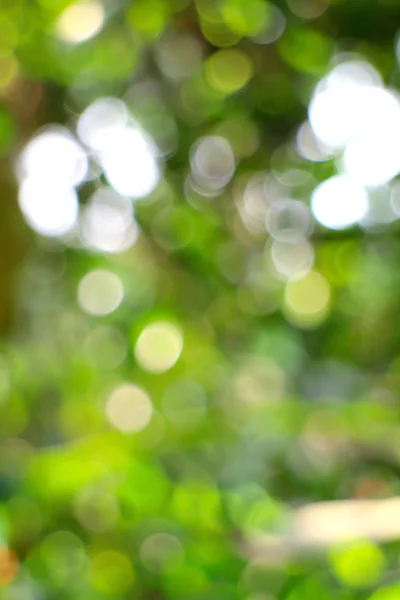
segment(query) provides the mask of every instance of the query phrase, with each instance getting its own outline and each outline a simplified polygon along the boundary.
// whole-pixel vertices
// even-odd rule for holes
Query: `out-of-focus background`
[[[0,600],[359,600],[397,600],[400,596],[400,404],[400,37],[399,0],[2,0],[0,16]]]

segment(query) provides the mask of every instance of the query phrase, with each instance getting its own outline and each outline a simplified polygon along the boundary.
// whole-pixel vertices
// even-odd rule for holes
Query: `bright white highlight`
[[[27,179],[21,183],[19,191],[19,204],[22,212],[28,224],[39,234],[50,237],[62,236],[71,230],[75,225],[78,215],[79,207],[77,195],[74,189],[69,189],[53,183],[44,182],[34,179]]]
[[[154,156],[155,150],[143,132],[137,128],[130,127],[122,130],[117,130],[110,134],[107,145],[99,153],[99,159],[109,182],[118,193],[134,198],[140,198],[149,195],[156,187],[160,178],[160,173]]]
[[[367,63],[353,61],[338,65],[328,76],[319,83],[309,107],[309,117],[312,128],[318,139],[328,147],[339,149],[345,145],[355,131],[365,124],[365,118],[367,111],[364,103],[367,95],[380,84],[380,78],[377,72]]]
[[[84,180],[88,167],[88,163],[86,155],[79,143],[73,137],[69,130],[61,127],[53,127],[42,132],[29,141],[20,155],[17,164],[17,173],[20,179],[31,177],[46,183],[52,182],[59,186],[76,186]]]
[[[16,168],[17,175],[20,180],[19,203],[21,210],[27,222],[35,231],[41,235],[52,237],[62,236],[74,228],[78,217],[79,209],[78,197],[74,188],[84,180],[88,169],[88,162],[87,157],[83,149],[68,130],[62,127],[53,127],[43,131],[29,141],[18,157]]]
[[[55,30],[58,37],[69,43],[76,44],[87,40],[95,36],[102,28],[104,21],[104,9],[102,5],[94,0],[88,0],[77,2],[66,8],[60,16],[56,24]]]
[[[160,170],[156,161],[157,149],[148,135],[130,118],[126,105],[120,100],[116,98],[101,98],[90,105],[82,114],[78,121],[77,130],[80,139],[94,151],[98,161],[103,169],[109,183],[119,194],[133,198],[141,198],[150,194],[156,187],[160,179]]]
[[[337,153],[344,152],[340,164],[341,169],[364,186],[371,187],[379,186],[388,182],[400,172],[400,101],[391,91],[384,88],[379,74],[367,63],[360,61],[350,61],[338,65],[317,87],[309,107],[309,118],[312,129],[318,141]],[[302,131],[302,136],[298,136],[298,148],[300,153],[311,160],[318,159],[318,155],[308,142]]]
[[[345,149],[343,157],[343,165],[346,171],[365,185],[370,186],[377,186],[385,183],[397,175],[400,171],[400,103],[395,97],[385,90],[374,88],[368,88],[364,94],[359,127],[350,140]]]
[[[77,126],[77,133],[82,142],[94,150],[100,150],[106,147],[110,138],[115,132],[123,130],[127,124],[128,120],[128,111],[126,105],[121,100],[111,97],[105,97],[99,99],[94,102],[83,112],[78,121]]]
[[[343,229],[355,224],[365,216],[368,210],[368,197],[366,192],[362,186],[354,179],[346,175],[339,175],[330,178],[322,183],[314,190],[311,200],[311,209],[316,219],[324,226],[331,229]]]

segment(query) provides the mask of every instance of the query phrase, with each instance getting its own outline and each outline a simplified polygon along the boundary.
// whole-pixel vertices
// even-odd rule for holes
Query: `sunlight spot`
[[[88,314],[96,316],[101,316],[106,315],[112,312],[119,306],[123,299],[124,295],[124,290],[122,282],[118,276],[109,270],[101,269],[90,271],[80,282],[78,288],[78,302],[82,310]]]
[[[108,419],[113,426],[123,432],[127,433],[136,432],[142,430],[150,421],[153,411],[151,399],[147,392],[138,386],[127,383],[122,384],[115,388],[108,398],[106,408],[106,414]]]
[[[316,271],[311,271],[300,279],[290,281],[286,284],[284,301],[285,305],[285,312],[288,317],[294,324],[305,327],[318,325],[325,317],[328,311],[330,303],[330,287],[323,275]]]
[[[22,212],[28,224],[38,233],[45,236],[52,237],[61,236],[69,232],[75,225],[78,217],[79,205],[77,195],[74,189],[65,188],[52,182],[48,182],[29,178],[21,183],[19,191],[19,204]]]
[[[183,345],[183,338],[181,330],[170,322],[157,322],[149,325],[143,330],[138,339],[135,346],[135,356],[138,363],[144,370],[155,373],[161,373],[170,369],[177,361],[182,351]]]
[[[236,49],[223,49],[217,51],[210,55],[205,64],[205,76],[210,86],[215,90],[223,94],[230,94],[239,90],[245,86],[253,75],[254,68],[250,57],[243,51]]]
[[[155,158],[155,149],[145,134],[138,128],[129,127],[125,129],[118,129],[109,133],[107,146],[102,148],[98,155],[108,181],[116,191],[123,195],[134,198],[140,198],[149,195],[156,187],[160,178],[160,173]]]
[[[35,180],[60,186],[64,185],[69,187],[76,186],[84,180],[88,167],[87,156],[80,145],[66,128],[53,126],[39,133],[28,142],[19,156],[17,164],[17,174],[20,180],[31,176]]]
[[[95,36],[102,28],[104,21],[104,10],[102,5],[94,0],[83,0],[70,5],[65,9],[57,20],[55,30],[58,37],[67,42],[73,44],[85,41]]]
[[[100,150],[108,145],[110,137],[116,132],[124,129],[128,121],[128,111],[126,106],[122,100],[112,97],[104,97],[95,101],[86,108],[79,118],[77,125],[77,132],[79,137],[86,145],[95,150]]]
[[[309,117],[312,128],[318,139],[329,147],[333,148],[339,148],[345,145],[355,131],[364,125],[368,125],[368,120],[376,116],[370,112],[370,107],[365,105],[366,96],[370,93],[374,94],[381,82],[379,74],[367,63],[360,61],[351,61],[340,64],[325,78],[319,83],[309,107]],[[375,107],[380,112],[381,108],[379,102]],[[384,94],[384,90],[378,90]]]
[[[343,229],[355,224],[359,221],[367,214],[368,208],[368,197],[366,191],[357,181],[346,175],[337,175],[322,182],[314,191],[311,198],[311,209],[316,219],[324,226],[331,229]]]

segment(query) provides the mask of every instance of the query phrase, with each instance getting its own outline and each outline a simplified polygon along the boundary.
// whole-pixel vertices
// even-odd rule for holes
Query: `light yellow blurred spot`
[[[326,317],[330,304],[330,287],[323,275],[316,271],[311,271],[301,279],[292,280],[288,282],[285,289],[284,300],[284,306],[287,317],[295,324],[301,326],[311,326],[318,325]]]
[[[249,56],[240,50],[236,49],[224,49],[216,52],[209,57],[205,64],[205,76],[210,86],[217,91],[226,94],[230,94],[239,90],[245,86],[253,75],[253,65]]]
[[[103,25],[105,16],[103,6],[94,0],[85,0],[87,1],[77,2],[66,8],[62,13],[56,22],[55,31],[56,35],[61,39],[69,43],[74,44],[85,41],[95,36],[101,29]]]
[[[122,384],[113,390],[108,399],[106,406],[106,414],[108,419],[113,426],[123,432],[127,433],[140,431],[149,423],[153,411],[151,399],[147,392],[138,386],[131,384]]]
[[[357,588],[367,587],[377,582],[381,575],[385,566],[385,558],[380,548],[371,542],[367,541],[360,541],[345,547],[334,547],[329,554],[331,565],[337,577],[346,585]]]
[[[135,350],[135,357],[140,366],[145,370],[154,373],[161,373],[170,369],[177,361],[182,351],[183,345],[183,336],[181,330],[170,322],[158,322],[149,325],[142,331],[136,343]]]
[[[225,22],[233,32],[245,36],[253,36],[259,34],[264,29],[268,22],[268,4],[262,0],[225,0],[221,5],[221,13]]]
[[[123,554],[114,550],[104,550],[93,557],[91,565],[91,578],[93,587],[97,590],[114,596],[124,592],[129,589],[134,581],[134,573],[132,565],[129,559]]]
[[[205,39],[214,46],[224,48],[233,46],[239,42],[241,36],[230,29],[227,24],[219,19],[208,18],[204,16],[200,18],[200,23],[201,31]]]
[[[123,285],[119,277],[112,272],[105,269],[98,269],[90,272],[80,281],[78,288],[78,302],[82,310],[88,314],[96,316],[103,316],[112,312],[118,307],[122,300],[124,295],[124,290]]]

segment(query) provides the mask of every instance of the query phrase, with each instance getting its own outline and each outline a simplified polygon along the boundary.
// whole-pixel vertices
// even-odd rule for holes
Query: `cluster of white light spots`
[[[220,193],[229,182],[234,174],[235,168],[235,158],[230,144],[225,138],[217,136],[208,136],[198,140],[191,149],[191,156],[190,160],[192,177],[195,184],[207,194],[211,195]]]
[[[61,127],[51,127],[39,133],[25,146],[18,159],[16,169],[20,181],[19,200],[20,207],[29,225],[40,234],[46,236],[62,236],[74,228],[78,217],[79,206],[76,188],[84,179],[88,168],[88,161],[84,150],[72,135],[68,129]]]
[[[311,161],[324,160],[336,154],[339,174],[321,183],[313,193],[311,205],[314,216],[323,226],[334,229],[342,229],[356,224],[371,223],[376,213],[380,222],[375,200],[372,199],[372,190],[385,185],[400,173],[400,101],[392,91],[384,87],[378,72],[367,62],[355,59],[340,63],[318,84],[309,107],[309,124],[303,124],[297,135],[297,148],[300,154]]]
[[[140,431],[148,425],[151,419],[153,412],[153,408],[150,396],[145,390],[136,385],[128,383],[121,383],[113,390],[108,398],[106,405],[106,415],[110,423],[117,429],[125,433],[132,433]]]
[[[160,170],[156,159],[157,151],[152,141],[131,117],[125,103],[116,98],[102,98],[92,103],[82,114],[77,123],[77,133],[82,143],[81,145],[67,128],[53,125],[42,131],[26,144],[17,160],[16,173],[20,182],[19,203],[28,224],[38,233],[45,236],[58,237],[73,233],[78,234],[83,246],[103,253],[118,253],[127,250],[136,242],[139,231],[134,216],[132,200],[145,197],[155,189],[160,179]],[[103,187],[94,192],[80,214],[77,187],[100,176],[103,171],[111,187]]]
[[[82,212],[80,227],[81,238],[84,245],[90,248],[108,253],[118,253],[128,249],[137,241],[139,230],[137,224],[133,217],[133,206],[129,198],[122,196],[110,187],[100,187],[91,197]]]
[[[145,370],[152,373],[162,373],[172,368],[179,358],[183,348],[183,336],[181,330],[172,323],[160,321],[150,324],[143,330],[138,339],[135,346],[135,357],[139,365]]]
[[[83,42],[95,36],[101,29],[103,25],[105,16],[104,9],[101,3],[94,0],[83,0],[74,3],[66,8],[59,17],[55,25],[55,33],[60,39],[68,43],[75,44]]]
[[[132,198],[141,198],[150,194],[158,184],[160,177],[160,171],[155,157],[157,152],[152,141],[129,115],[127,108],[123,102],[115,98],[102,98],[94,102],[82,113],[77,125],[77,131],[80,138],[94,153],[103,170],[110,185],[120,194]]]
[[[78,302],[82,310],[90,315],[97,316],[103,316],[111,313],[119,306],[123,299],[124,295],[124,288],[121,280],[114,272],[104,269],[96,269],[85,275],[78,285]]]

